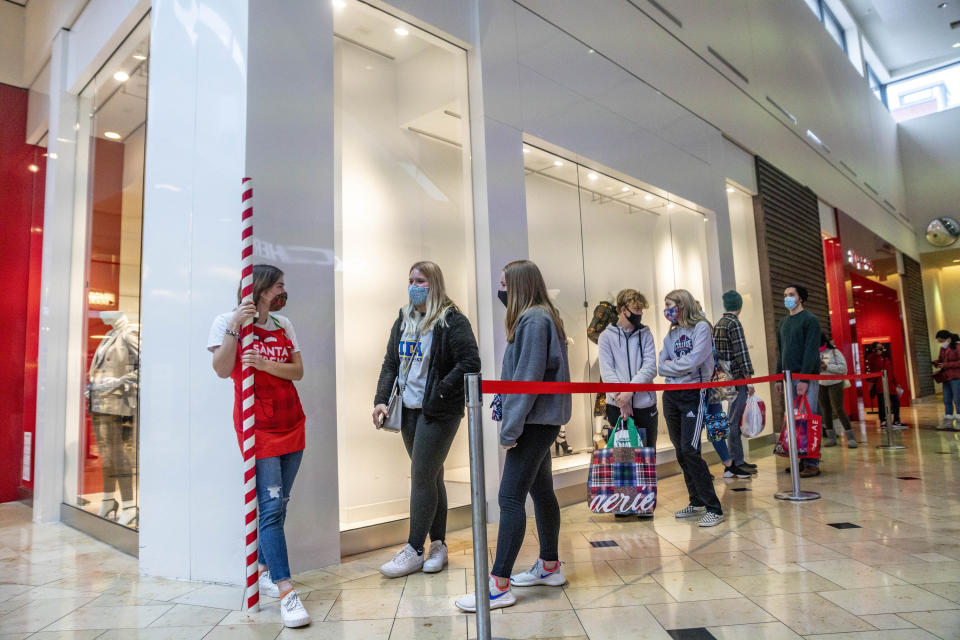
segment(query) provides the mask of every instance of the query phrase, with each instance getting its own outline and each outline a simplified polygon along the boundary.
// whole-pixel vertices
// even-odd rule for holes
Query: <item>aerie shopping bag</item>
[[[656,452],[654,448],[629,445],[639,442],[637,431],[630,418],[625,426],[620,419],[611,436],[607,447],[593,452],[588,479],[589,505],[592,512],[599,513],[627,513],[652,514],[656,504],[657,481],[656,476]]]
[[[822,427],[822,416],[812,413],[806,396],[801,395],[796,399],[793,410],[797,441],[797,451],[799,459],[820,459],[820,454]],[[789,422],[785,416],[784,426],[780,433],[778,442],[774,449],[776,455],[789,458]]]

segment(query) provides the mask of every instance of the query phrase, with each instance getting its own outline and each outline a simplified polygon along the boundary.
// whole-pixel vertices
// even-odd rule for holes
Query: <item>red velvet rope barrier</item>
[[[546,382],[522,381],[481,380],[481,393],[516,394],[546,394],[622,392],[626,391],[641,392],[687,390],[734,386],[751,385],[784,380],[783,373],[766,376],[745,379],[684,384],[640,384],[624,383]],[[878,378],[882,374],[876,373],[855,375],[826,375],[796,374],[791,377],[795,380],[849,380]]]

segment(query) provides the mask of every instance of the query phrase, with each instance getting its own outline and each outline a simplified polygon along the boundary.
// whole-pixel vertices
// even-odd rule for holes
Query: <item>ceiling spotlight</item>
[[[952,45],[953,48],[960,48],[960,42],[957,42]]]
[[[119,133],[111,131],[106,131],[103,135],[107,138],[113,140],[118,140],[122,137]]]
[[[645,196],[645,200],[650,201],[654,199],[654,196],[648,194]]]
[[[666,206],[669,208],[673,208],[676,206],[672,203],[670,203]]]
[[[147,60],[147,56],[142,54],[135,54],[132,56],[135,60],[142,61]]]
[[[621,188],[621,192],[625,192],[623,193],[630,191],[629,187],[625,186]]]
[[[598,175],[595,173],[590,172],[587,176],[590,180],[594,181],[598,179]]]
[[[735,191],[736,190],[732,187],[728,187],[726,191],[729,193],[734,193]]]
[[[523,153],[529,153],[532,151],[528,148],[523,148]]]
[[[955,263],[960,263],[960,259],[956,259],[951,262]]]
[[[346,5],[346,4],[345,0],[333,0],[332,4],[334,8],[339,9],[343,9]]]
[[[39,166],[35,164],[29,164],[27,168],[29,172],[36,173],[39,171]]]
[[[559,160],[555,160],[553,163],[554,166],[559,167],[563,166],[564,163],[563,162]]]
[[[864,293],[872,293],[875,291],[872,289],[868,289],[870,290],[865,290]]]
[[[130,76],[126,72],[122,71],[118,71],[112,75],[114,79],[120,82],[125,82],[129,80]]]
[[[589,50],[588,48],[588,53],[591,54],[595,53],[595,50],[591,48]]]
[[[398,27],[394,29],[394,33],[395,33],[400,36],[405,36],[409,35],[409,31],[406,28],[402,27]]]
[[[854,284],[853,289],[860,289],[863,287],[860,285],[855,285]]]

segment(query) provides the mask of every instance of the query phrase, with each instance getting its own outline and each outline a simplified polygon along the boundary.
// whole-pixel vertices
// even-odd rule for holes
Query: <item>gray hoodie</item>
[[[678,325],[672,325],[665,337],[659,359],[659,372],[668,384],[677,384],[707,382],[711,381],[714,369],[713,344],[713,335],[709,323],[701,320],[692,330]]]
[[[640,329],[628,333],[616,324],[609,324],[601,334],[598,340],[599,355],[598,359],[602,380],[606,383],[624,383],[645,384],[652,383],[657,374],[656,348],[652,332],[649,327],[644,326]],[[647,408],[656,405],[656,396],[654,392],[636,392],[633,397],[633,408]],[[615,404],[614,393],[608,393],[606,399],[609,404]]]
[[[512,343],[508,343],[503,358],[502,379],[507,381],[570,382],[570,376],[566,343],[560,339],[550,314],[542,308],[532,308],[523,313],[518,322]],[[502,420],[500,434],[500,444],[506,446],[513,445],[523,432],[524,424],[563,425],[570,420],[572,412],[571,394],[505,394],[502,398]]]

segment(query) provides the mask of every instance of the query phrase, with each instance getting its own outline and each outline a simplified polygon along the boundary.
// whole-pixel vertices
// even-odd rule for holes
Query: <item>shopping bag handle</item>
[[[794,406],[794,413],[801,412],[805,407],[807,415],[808,414],[812,413],[810,408],[809,401],[804,393],[798,397],[795,401]]]

